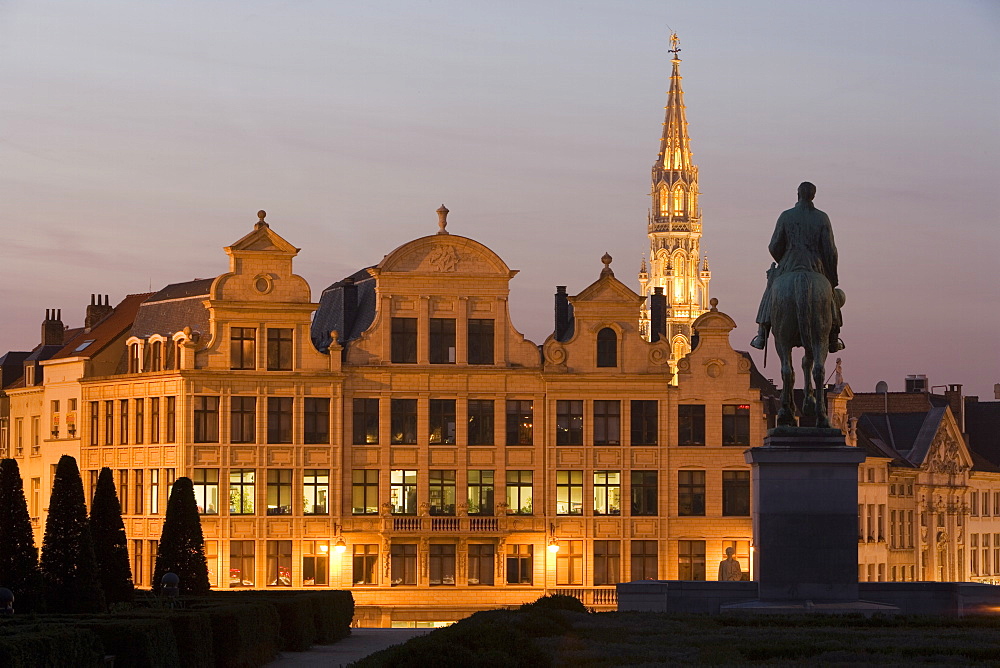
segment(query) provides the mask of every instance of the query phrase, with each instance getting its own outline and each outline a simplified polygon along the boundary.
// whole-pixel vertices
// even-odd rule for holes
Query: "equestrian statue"
[[[767,272],[767,286],[757,314],[758,334],[749,345],[765,350],[769,333],[773,333],[775,349],[780,361],[782,383],[777,424],[781,426],[797,426],[793,396],[795,374],[791,359],[792,347],[803,347],[804,396],[802,415],[816,417],[816,427],[829,428],[824,389],[826,356],[845,348],[839,336],[842,323],[841,308],[845,301],[844,292],[838,288],[837,251],[829,217],[812,204],[817,189],[812,183],[804,182],[798,187],[798,204],[780,214],[768,248],[775,261]]]

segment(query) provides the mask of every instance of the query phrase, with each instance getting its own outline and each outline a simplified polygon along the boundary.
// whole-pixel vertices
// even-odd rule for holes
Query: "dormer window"
[[[128,348],[128,373],[139,373],[140,369],[140,362],[141,358],[140,347],[139,343],[131,343]]]
[[[597,367],[617,367],[617,334],[613,329],[605,327],[598,332],[597,339]]]
[[[162,361],[163,345],[161,341],[155,341],[151,344],[150,363],[150,370],[154,372],[162,371]]]

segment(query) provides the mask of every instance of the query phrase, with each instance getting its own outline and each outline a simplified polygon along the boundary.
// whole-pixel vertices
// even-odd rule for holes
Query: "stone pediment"
[[[592,302],[619,303],[624,302],[638,307],[645,299],[611,275],[604,275],[578,294],[568,299],[575,307],[581,303]]]
[[[272,230],[261,218],[252,231],[225,249],[229,253],[244,251],[273,252],[289,253],[294,255],[298,253],[299,249],[293,246]]]
[[[510,277],[517,273],[508,268],[501,258],[483,244],[467,238],[449,234],[440,234],[417,239],[401,246],[390,253],[373,269],[373,274],[391,273],[420,273],[454,275],[497,276]]]

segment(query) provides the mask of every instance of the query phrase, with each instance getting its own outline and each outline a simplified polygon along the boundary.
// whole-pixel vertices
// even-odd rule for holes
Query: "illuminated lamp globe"
[[[339,555],[344,553],[347,549],[347,546],[343,538],[338,538],[333,548],[335,553]]]
[[[549,542],[547,547],[548,551],[554,554],[559,552],[560,548],[559,544],[555,539],[551,539]]]

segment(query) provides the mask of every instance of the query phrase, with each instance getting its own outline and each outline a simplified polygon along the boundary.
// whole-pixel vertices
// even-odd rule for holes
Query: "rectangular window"
[[[392,317],[391,322],[391,362],[398,363],[416,364],[417,360],[417,318],[408,318]]]
[[[129,496],[128,475],[129,473],[127,469],[121,469],[119,472],[118,488],[117,488],[121,509],[123,514],[128,514],[129,506]]]
[[[194,442],[199,443],[217,443],[219,439],[219,396],[194,396]],[[168,419],[170,408],[170,397],[168,401]]]
[[[153,581],[153,577],[155,572],[156,558],[158,554],[158,548],[159,540],[149,540],[147,542],[149,558],[148,563],[148,580],[151,584]]]
[[[750,516],[750,471],[722,471],[722,515],[727,516]]]
[[[507,446],[516,445],[533,445],[533,404],[532,400],[506,400],[506,442]]]
[[[456,478],[454,470],[429,470],[429,493],[430,515],[451,516],[455,515],[456,491]]]
[[[155,515],[159,513],[159,469],[149,469],[149,510],[150,514]]]
[[[495,558],[495,548],[493,544],[468,544],[468,586],[494,586]]]
[[[456,546],[452,544],[430,544],[429,549],[429,586],[455,586]]]
[[[429,363],[434,364],[452,364],[456,362],[456,336],[455,319],[445,318],[431,318],[429,322],[429,340],[430,344],[429,355]]]
[[[454,399],[430,399],[429,404],[429,444],[455,444],[456,420],[456,403]]]
[[[15,456],[23,456],[23,441],[24,437],[23,418],[15,418],[14,425]]]
[[[267,574],[266,578],[267,586],[291,587],[292,540],[267,540]]]
[[[750,406],[745,405],[722,405],[722,445],[727,446],[750,446]]]
[[[132,572],[135,586],[140,586],[144,583],[142,576],[144,571],[143,564],[143,540],[132,540]],[[155,561],[155,555],[152,555],[152,556]]]
[[[417,545],[409,543],[402,544],[394,543],[390,548],[391,586],[410,585],[415,585],[417,580],[416,572],[417,562]]]
[[[556,441],[558,445],[583,445],[583,401],[577,400],[557,400],[557,406]]]
[[[39,454],[40,450],[41,427],[40,416],[31,416],[31,436],[32,454]],[[126,424],[126,431],[123,435],[127,443],[127,422]]]
[[[231,401],[231,427],[230,442],[235,443],[254,443],[256,439],[255,429],[256,421],[256,397],[246,396],[232,396]]]
[[[533,546],[529,544],[508,544],[507,548],[506,561],[506,584],[516,584],[531,585],[533,581]]]
[[[135,469],[132,473],[132,477],[134,488],[134,513],[142,516],[145,496],[144,483],[144,469]]]
[[[92,447],[98,445],[99,441],[99,402],[95,401],[91,401],[89,404],[89,427],[90,431],[89,438],[89,443]]]
[[[583,515],[583,471],[557,471],[556,482],[556,515]]]
[[[560,549],[556,554],[556,584],[561,586],[570,585],[583,585],[583,540],[566,540],[559,542]]]
[[[31,492],[29,501],[30,505],[30,513],[32,518],[39,518],[40,514],[40,501],[41,477],[31,478]]]
[[[682,446],[705,446],[705,405],[678,405],[678,444]]]
[[[979,516],[978,498],[978,493],[973,492],[969,494],[970,506],[970,515],[974,517]]]
[[[229,476],[229,509],[231,514],[238,515],[255,514],[255,469],[231,469]]]
[[[267,328],[267,370],[271,371],[284,370],[293,370],[293,330],[289,328]]]
[[[617,471],[595,471],[593,475],[594,497],[594,515],[621,515],[621,473]]]
[[[533,511],[533,470],[507,470],[506,475],[506,502],[510,513],[522,515],[531,515]]]
[[[681,470],[678,474],[678,516],[705,516],[705,471]]]
[[[330,398],[309,397],[304,399],[304,426],[303,441],[307,444],[324,444],[330,442]]]
[[[292,443],[292,427],[293,397],[267,397],[267,432],[269,444]]]
[[[971,575],[975,576],[979,576],[979,555],[978,534],[970,534],[970,567]]]
[[[989,492],[982,492],[982,503],[981,501],[982,515],[984,517],[989,517],[991,508],[990,505],[990,496]]]
[[[353,403],[353,445],[374,445],[379,443],[379,398],[354,398]]]
[[[416,515],[417,509],[417,472],[413,470],[390,470],[390,502],[392,513],[398,515]]]
[[[129,399],[121,399],[119,402],[119,428],[120,432],[119,437],[119,443],[124,445],[129,443]],[[35,443],[34,434],[33,435],[33,444]]]
[[[391,443],[409,445],[417,443],[417,399],[391,399]]]
[[[683,540],[678,542],[678,580],[706,581],[705,553],[705,541],[699,540]]]
[[[468,319],[468,364],[494,365],[494,319]]]
[[[114,400],[106,400],[104,403],[104,416],[105,420],[104,437],[104,444],[109,445],[113,444],[114,438]]]
[[[658,472],[654,470],[632,470],[631,475],[631,497],[632,501],[631,512],[632,516],[656,516],[658,512]]]
[[[594,441],[594,445],[620,445],[620,401],[594,400],[593,405]]]
[[[145,421],[144,408],[144,399],[140,398],[134,399],[135,407],[135,415],[134,438],[135,444],[143,444],[144,442]]]
[[[617,584],[620,580],[620,541],[614,540],[595,540],[593,549],[594,559],[594,571],[593,582],[594,586]]]
[[[253,587],[255,579],[255,553],[253,540],[230,540],[230,554],[229,587]]]
[[[352,514],[357,515],[375,515],[379,514],[378,495],[378,485],[379,471],[375,469],[354,469],[352,473]]]
[[[325,586],[329,584],[329,541],[321,540],[305,540],[302,544],[302,586]]]
[[[166,417],[165,434],[167,443],[174,443],[176,440],[176,397],[169,395],[166,399]]]
[[[468,507],[467,511],[469,515],[490,516],[494,515],[494,470],[469,470],[467,482],[467,501]]]
[[[304,469],[303,474],[303,494],[304,498],[303,513],[309,515],[326,515],[328,511],[329,481],[329,469]]]
[[[631,405],[631,445],[658,445],[658,402],[654,400],[632,400]]]
[[[494,445],[494,411],[495,404],[493,400],[469,400],[467,404],[468,410],[468,445]]]
[[[292,515],[292,469],[267,469],[267,515]]]
[[[158,444],[160,441],[160,401],[159,397],[153,397],[149,399],[150,405],[150,444]]]
[[[358,544],[353,546],[353,582],[355,586],[360,585],[377,585],[378,544]]]
[[[631,580],[653,580],[658,579],[658,544],[656,540],[632,540],[631,545]]]
[[[256,328],[238,327],[231,327],[231,346],[230,350],[231,360],[231,369],[238,370],[251,370],[256,368]]]

